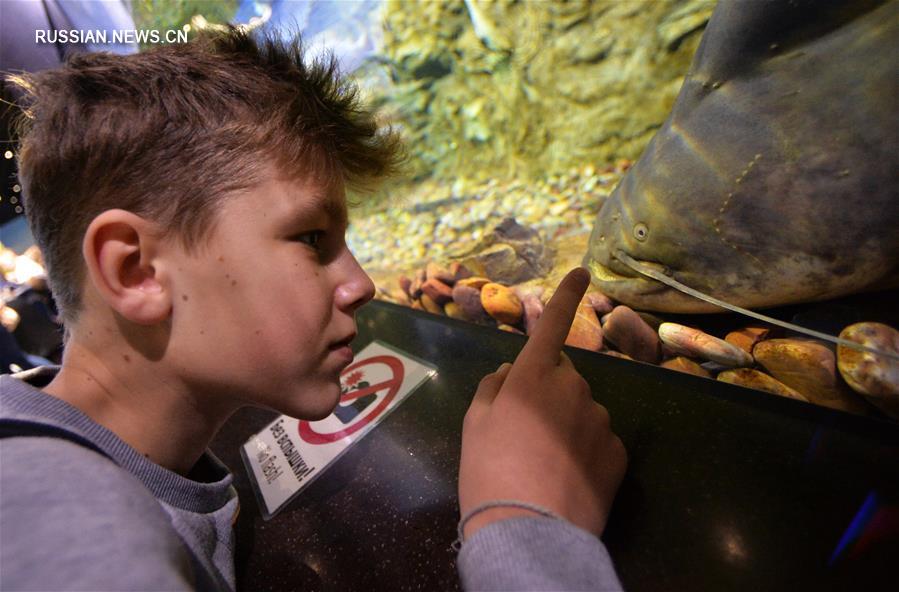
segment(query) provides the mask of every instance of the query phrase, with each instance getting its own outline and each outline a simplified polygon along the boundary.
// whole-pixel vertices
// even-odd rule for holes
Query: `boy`
[[[131,57],[97,54],[73,58],[64,68],[18,79],[29,95],[19,163],[29,221],[44,255],[50,283],[66,325],[67,343],[62,366],[0,379],[3,422],[0,563],[1,589],[234,589],[232,527],[238,504],[228,471],[206,448],[224,421],[239,407],[252,404],[311,421],[327,416],[339,401],[339,374],[351,361],[355,310],[373,297],[373,286],[345,245],[345,184],[364,187],[394,170],[400,152],[397,137],[379,126],[331,62],[305,66],[299,47],[233,31],[180,46],[165,46]],[[604,548],[598,539],[626,464],[624,449],[609,428],[608,416],[560,349],[589,279],[582,269],[563,280],[540,325],[516,361],[482,380],[465,420],[459,491],[465,541],[458,562],[464,586],[471,588],[607,589],[620,587]]]

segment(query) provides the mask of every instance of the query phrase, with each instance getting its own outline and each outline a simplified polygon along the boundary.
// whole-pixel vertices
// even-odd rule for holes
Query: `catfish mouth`
[[[616,271],[594,259],[584,260],[585,265],[591,273],[593,281],[601,290],[608,290],[610,296],[616,293],[639,296],[660,294],[672,290],[669,286],[641,275],[635,271],[631,271],[631,275],[624,275]],[[657,263],[640,261],[645,265],[657,268],[661,271],[668,269]]]
[[[584,265],[590,270],[592,282],[600,291],[614,300],[638,310],[647,310],[674,313],[698,313],[721,312],[722,307],[706,302],[665,283],[637,272],[635,268],[643,268],[645,273],[660,274],[677,282],[667,267],[655,262],[637,260],[622,252],[616,252],[615,259],[609,263],[613,265],[619,264],[627,269],[635,267],[633,276],[628,276],[585,256]]]

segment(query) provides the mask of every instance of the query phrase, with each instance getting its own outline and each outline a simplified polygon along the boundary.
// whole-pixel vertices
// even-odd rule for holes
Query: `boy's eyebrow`
[[[296,200],[296,205],[293,210],[291,218],[296,219],[300,219],[307,218],[310,213],[323,212],[332,220],[341,223],[347,221],[347,213],[345,207],[342,206],[341,200],[325,193],[315,193],[302,199]]]
[[[347,216],[346,208],[342,204],[340,199],[331,197],[324,197],[324,199],[320,201],[320,205],[331,218],[336,221],[341,222],[346,220]]]

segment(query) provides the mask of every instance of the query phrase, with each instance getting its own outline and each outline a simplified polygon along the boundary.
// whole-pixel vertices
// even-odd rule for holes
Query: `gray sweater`
[[[234,590],[233,529],[239,503],[229,470],[208,451],[186,478],[149,461],[112,433],[70,405],[39,390],[52,379],[56,369],[43,368],[13,376],[0,375],[0,419],[35,422],[64,429],[92,443],[110,458],[79,444],[53,437],[13,437],[0,440],[0,590]],[[541,518],[520,518],[496,523],[481,529],[463,545],[458,561],[463,586],[469,590],[617,590],[621,588],[604,546],[596,537],[563,521]]]

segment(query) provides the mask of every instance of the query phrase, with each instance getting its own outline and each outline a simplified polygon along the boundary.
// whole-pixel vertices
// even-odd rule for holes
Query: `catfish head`
[[[668,276],[683,285],[743,308],[762,308],[824,299],[899,285],[899,119],[894,111],[899,82],[890,56],[899,51],[899,20],[891,17],[891,3],[829,0],[816,12],[794,3],[719,1],[670,116],[598,212],[583,264],[592,272],[594,286],[612,298],[638,309],[668,312],[722,312],[716,307],[636,271],[632,261]]]

